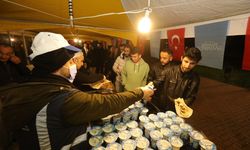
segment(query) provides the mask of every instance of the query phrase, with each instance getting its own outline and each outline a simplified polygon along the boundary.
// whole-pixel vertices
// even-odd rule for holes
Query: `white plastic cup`
[[[139,137],[141,138],[137,138],[136,141],[137,150],[143,150],[148,148],[150,143],[148,139],[144,137]]]
[[[173,150],[181,150],[179,149],[183,146],[183,142],[179,137],[173,136],[172,137],[171,136],[169,140],[172,146]]]
[[[126,124],[122,122],[119,123],[115,125],[115,129],[119,132],[120,131],[126,130],[127,128]]]
[[[159,117],[157,115],[153,114],[149,114],[148,117],[152,122],[155,122],[159,120]]]
[[[89,132],[91,136],[98,136],[102,134],[103,132],[102,128],[99,126],[94,126]]]
[[[133,128],[135,129],[131,129],[130,132],[133,139],[134,139],[141,137],[143,135],[143,131],[139,128]]]
[[[181,137],[180,136],[182,132],[181,128],[177,125],[171,125],[170,128],[173,132],[175,136]]]
[[[174,132],[173,134],[173,131],[168,128],[161,128],[160,131],[162,134],[164,139],[168,140],[169,138],[173,136]]]
[[[165,118],[163,121],[165,125],[166,123],[166,127],[170,128],[170,127],[173,123],[172,119],[170,118]]]
[[[107,144],[113,143],[117,141],[118,137],[118,133],[110,133],[106,135],[105,135],[103,139]]]
[[[168,116],[166,117],[173,118],[177,116],[175,112],[171,111],[167,111],[164,113]]]
[[[105,150],[122,150],[122,148],[121,144],[120,144],[116,142],[108,144]]]
[[[150,132],[154,130],[155,130],[156,127],[155,127],[154,123],[150,122],[149,122],[145,124],[144,125],[145,132],[143,133],[145,133],[145,137],[149,139],[150,137]]]
[[[151,147],[155,149],[156,149],[156,142],[161,139],[163,138],[163,136],[160,131],[156,130],[154,130],[150,132]]]
[[[199,144],[201,148],[201,150],[217,150],[216,145],[214,143],[207,139],[203,139],[201,140],[200,140]]]
[[[189,136],[190,134],[190,143],[194,149],[198,149],[199,148],[199,144],[200,140],[204,139],[204,136],[199,132],[195,130],[191,132],[190,132]]]
[[[132,136],[131,135],[130,131],[126,130],[122,130],[124,131],[119,131],[118,134],[120,141],[123,141],[128,139]]]
[[[122,146],[123,150],[135,150],[136,148],[136,141],[131,139],[127,139],[129,140],[126,140],[122,142]]]
[[[131,122],[127,122],[126,124],[129,130],[130,129],[137,128],[138,127],[138,123],[135,121],[129,121]]]
[[[157,145],[158,150],[172,150],[172,146],[171,145],[167,140],[161,139],[162,140],[158,140],[156,143],[156,147]]]
[[[142,108],[140,115],[147,115],[147,114],[149,110],[146,108]]]
[[[114,131],[115,128],[114,125],[110,124],[106,124],[102,129],[106,135],[107,134],[108,134]]]
[[[103,137],[101,136],[94,136],[90,138],[89,141],[90,146],[92,146],[92,148],[101,146],[103,142]]]
[[[142,114],[139,118],[140,123],[139,121],[139,127],[142,129],[144,129],[144,124],[148,123],[149,122],[149,118],[147,116],[143,115]]]

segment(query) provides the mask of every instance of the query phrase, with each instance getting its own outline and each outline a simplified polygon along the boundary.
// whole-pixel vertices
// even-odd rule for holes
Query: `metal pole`
[[[30,62],[28,58],[28,50],[26,44],[26,40],[23,32],[22,31],[23,42],[24,48],[26,59],[27,66],[28,65],[30,65]]]
[[[69,9],[69,13],[70,25],[73,29],[74,25],[73,19],[74,21],[73,13],[73,4],[72,0],[68,0]]]

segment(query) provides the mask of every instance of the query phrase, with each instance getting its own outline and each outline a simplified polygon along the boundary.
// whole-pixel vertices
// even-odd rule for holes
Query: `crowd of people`
[[[161,50],[159,62],[155,64],[149,64],[143,60],[141,51],[138,49],[128,44],[120,45],[119,50],[113,53],[112,47],[106,52],[100,43],[95,43],[91,48],[89,43],[84,43],[83,48],[80,49],[69,44],[68,42],[62,35],[48,32],[41,32],[35,36],[31,48],[33,52],[29,56],[34,67],[33,71],[29,71],[15,55],[13,49],[10,45],[0,44],[0,67],[1,77],[0,94],[2,106],[0,132],[18,141],[20,149],[86,149],[87,144],[87,133],[89,129],[89,122],[97,120],[111,114],[117,113],[121,111],[137,101],[144,99],[147,104],[151,103],[160,111],[170,110],[175,111],[174,104],[174,99],[183,98],[186,104],[189,105],[195,100],[199,86],[199,76],[192,70],[201,59],[201,53],[199,49],[193,47],[186,49],[179,64],[172,63],[172,51],[168,49]],[[87,84],[109,79],[114,85],[114,93],[107,94],[97,93],[86,92],[92,89]],[[156,89],[151,89],[153,84]],[[154,108],[148,106],[149,110]]]

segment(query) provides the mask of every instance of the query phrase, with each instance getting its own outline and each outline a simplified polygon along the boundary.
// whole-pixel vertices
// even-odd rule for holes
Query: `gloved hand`
[[[150,102],[152,98],[152,96],[154,93],[154,87],[152,83],[149,83],[149,84],[143,87],[140,87],[144,94],[143,96],[143,100],[147,102]]]

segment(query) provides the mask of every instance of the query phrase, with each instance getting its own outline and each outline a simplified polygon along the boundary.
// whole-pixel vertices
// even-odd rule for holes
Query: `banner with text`
[[[184,40],[185,28],[181,28],[179,29],[167,30],[168,43],[169,47],[173,52],[173,59],[176,60],[181,60],[181,56],[183,55],[184,51]]]
[[[243,58],[242,69],[245,70],[250,70],[250,16],[248,19],[246,34],[245,37],[245,45]]]
[[[223,68],[223,63],[225,47],[228,24],[228,21],[224,21],[222,22],[221,22],[209,24],[197,26],[195,28],[195,46],[201,50],[202,58],[202,59],[199,63],[200,65],[221,69]]]
[[[161,33],[160,31],[158,32],[156,32],[150,33],[150,53],[151,57],[158,58],[159,58],[160,47],[160,43]]]

